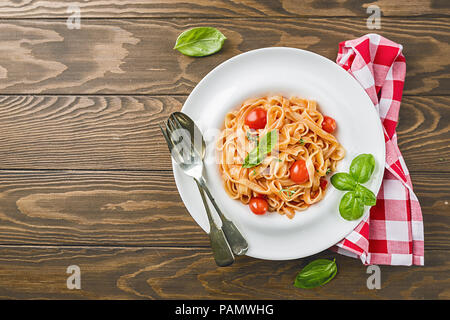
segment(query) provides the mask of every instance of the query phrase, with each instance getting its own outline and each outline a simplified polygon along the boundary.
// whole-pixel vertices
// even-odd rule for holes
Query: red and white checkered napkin
[[[406,70],[405,58],[402,53],[402,46],[376,34],[369,34],[360,38],[340,43],[337,59],[337,63],[350,73],[365,89],[379,114],[384,130],[386,149],[386,163],[383,181],[377,197],[377,203],[370,211],[370,215],[363,220],[348,236],[331,249],[343,254],[360,258],[365,265],[374,264],[397,265],[424,265],[424,246],[423,223],[420,204],[414,193],[408,170],[398,147],[396,129]]]

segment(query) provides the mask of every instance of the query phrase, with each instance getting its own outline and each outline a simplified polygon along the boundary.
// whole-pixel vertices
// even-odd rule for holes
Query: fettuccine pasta
[[[320,201],[325,195],[327,181],[326,176],[331,172],[335,171],[338,163],[345,156],[345,149],[329,131],[334,131],[335,123],[332,118],[326,117],[317,109],[316,101],[293,97],[289,99],[277,95],[273,96],[246,100],[238,110],[232,111],[225,116],[224,127],[219,136],[216,147],[219,160],[219,167],[227,194],[232,198],[247,204],[254,198],[263,199],[267,202],[269,212],[275,211],[290,218],[295,217],[295,212],[305,210],[311,205]],[[243,166],[245,159],[250,151],[258,146],[261,137],[276,130],[277,134],[277,143],[264,157],[259,164],[249,167]],[[329,118],[334,126],[330,128]],[[251,126],[259,128],[253,130]]]

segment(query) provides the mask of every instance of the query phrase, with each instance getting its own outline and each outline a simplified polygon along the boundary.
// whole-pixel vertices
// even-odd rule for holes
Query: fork
[[[230,265],[235,261],[233,253],[221,228],[218,227],[213,218],[202,187],[204,181],[202,177],[203,163],[201,157],[193,150],[192,145],[187,143],[186,139],[182,136],[178,142],[173,138],[173,132],[179,129],[172,121],[168,120],[169,124],[165,124],[166,128],[165,129],[160,125],[161,130],[169,148],[171,155],[182,171],[193,178],[199,187],[200,193],[208,218],[210,226],[209,236],[214,258],[217,265],[222,267]],[[182,146],[181,151],[178,145]]]
[[[239,256],[245,254],[248,250],[248,243],[232,220],[229,220],[222,212],[209,190],[206,186],[206,182],[203,181],[204,188],[197,184],[198,187],[203,189],[208,197],[219,217],[222,223],[221,227],[230,246],[234,254]],[[199,154],[202,160],[205,157],[206,145],[201,132],[192,119],[187,115],[181,112],[174,112],[169,117],[169,121],[175,122],[178,128],[185,129],[188,136],[186,136],[187,141],[190,141],[193,150]]]

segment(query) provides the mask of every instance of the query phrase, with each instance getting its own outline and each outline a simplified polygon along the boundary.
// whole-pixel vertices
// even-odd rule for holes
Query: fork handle
[[[210,209],[205,197],[204,191],[197,180],[195,180],[199,189],[202,200],[207,214],[210,226],[210,230],[209,234],[210,242],[216,264],[221,267],[230,265],[234,262],[234,258],[233,253],[227,240],[222,230],[223,229],[218,228],[212,217]]]
[[[206,193],[222,221],[222,229],[234,254],[237,255],[244,255],[248,250],[248,244],[240,231],[234,223],[230,220],[226,218],[218,206],[214,198],[206,185],[205,181],[202,176],[197,183],[200,189],[203,189]]]

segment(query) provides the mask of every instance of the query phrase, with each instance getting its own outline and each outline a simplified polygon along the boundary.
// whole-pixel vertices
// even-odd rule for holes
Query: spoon
[[[219,216],[222,221],[222,229],[234,254],[237,255],[244,255],[248,249],[248,243],[234,223],[230,220],[226,218],[220,209],[205,183],[201,184],[201,187],[198,183],[199,190],[204,189],[207,195]],[[206,145],[200,130],[189,116],[181,112],[175,112],[171,114],[169,118],[172,118],[180,124],[180,126],[189,131],[192,145],[201,156],[202,162],[205,155]]]
[[[199,155],[196,151],[187,153],[187,151],[193,151],[193,149],[186,146],[187,142],[183,140],[182,144],[184,144],[183,155],[178,147],[180,141],[177,142],[173,137],[173,132],[178,129],[173,123],[172,121],[168,120],[168,125],[166,122],[166,128],[160,127],[161,130],[171,153],[172,157],[182,170],[188,175],[194,178],[198,186],[199,184],[198,178],[201,177],[202,167],[203,164]],[[230,265],[235,261],[233,253],[221,228],[218,228],[212,217],[209,207],[203,192],[203,189],[199,187],[201,196],[203,201],[210,225],[209,237],[214,258],[217,265],[222,267]]]

